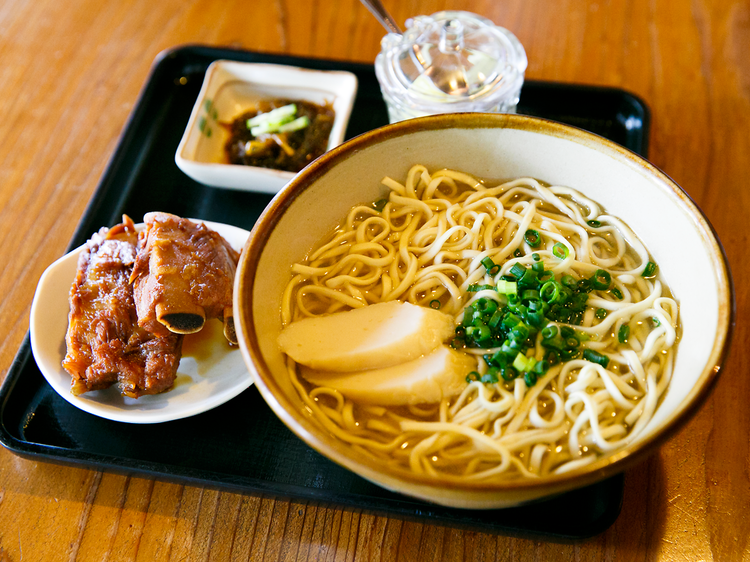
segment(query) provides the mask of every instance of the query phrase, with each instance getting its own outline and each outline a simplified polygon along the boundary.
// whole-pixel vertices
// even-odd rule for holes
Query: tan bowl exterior
[[[387,489],[443,505],[476,509],[509,507],[597,482],[642,460],[689,418],[706,397],[728,352],[734,316],[733,290],[727,260],[710,224],[688,196],[669,177],[636,154],[595,135],[551,121],[518,115],[454,114],[427,117],[393,124],[360,136],[330,151],[301,172],[269,205],[256,224],[241,257],[235,287],[235,318],[240,348],[257,387],[273,411],[298,436],[323,455]],[[680,304],[683,326],[683,346],[678,349],[675,373],[666,398],[642,435],[625,448],[575,472],[541,479],[502,483],[440,482],[399,469],[384,469],[367,456],[355,451],[326,432],[309,414],[288,380],[275,339],[281,329],[280,310],[281,292],[291,276],[291,264],[304,258],[311,248],[337,225],[353,205],[379,200],[387,191],[379,182],[386,175],[401,181],[410,166],[419,163],[431,169],[450,168],[497,180],[526,176],[579,189],[629,224],[647,246]]]

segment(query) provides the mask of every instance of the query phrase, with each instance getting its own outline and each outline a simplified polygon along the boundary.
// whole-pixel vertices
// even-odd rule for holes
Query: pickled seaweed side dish
[[[228,162],[234,164],[269,168],[284,171],[297,172],[326,151],[335,116],[334,110],[329,106],[322,106],[306,101],[280,99],[260,102],[257,107],[242,114],[226,125],[229,129],[230,137],[225,146],[225,150]],[[254,136],[248,124],[248,120],[292,104],[296,106],[295,119],[307,118],[308,124],[302,128],[287,132],[264,132]]]

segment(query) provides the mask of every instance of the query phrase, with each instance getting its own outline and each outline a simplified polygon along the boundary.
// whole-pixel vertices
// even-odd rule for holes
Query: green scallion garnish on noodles
[[[553,247],[553,254],[560,259],[563,260],[567,258],[569,254],[569,250],[567,246],[561,243],[556,243]]]
[[[644,269],[642,273],[642,277],[646,278],[650,278],[654,276],[656,271],[656,264],[653,262],[649,261]]]
[[[585,332],[579,332],[567,325],[557,326],[554,322],[577,325],[582,324],[587,305],[589,292],[593,290],[607,290],[611,285],[611,276],[606,270],[598,269],[591,278],[578,280],[566,274],[557,279],[552,271],[545,270],[541,258],[529,267],[517,262],[496,284],[470,284],[466,290],[473,293],[493,289],[497,297],[480,297],[464,309],[463,319],[451,344],[454,349],[462,348],[497,349],[492,355],[483,355],[488,368],[499,370],[492,376],[483,376],[475,379],[483,382],[500,380],[508,382],[522,375],[527,384],[534,384],[552,365],[580,357],[584,354],[597,364],[606,365],[610,359],[581,345],[590,338]],[[543,361],[534,359],[537,339],[545,351]],[[599,307],[594,314],[600,320],[606,318],[608,311]],[[482,265],[493,270],[497,263],[482,260]]]
[[[627,342],[629,338],[630,330],[629,325],[623,324],[618,331],[618,339],[619,343],[623,344]]]
[[[607,290],[611,285],[611,275],[606,271],[599,268],[591,279],[592,285],[595,290]]]
[[[498,293],[506,295],[517,295],[517,283],[503,280],[499,280],[496,285],[495,288]]]
[[[493,290],[496,288],[492,285],[488,284],[470,284],[467,288],[468,293],[469,292],[478,292],[484,290]]]
[[[583,352],[583,359],[599,365],[605,368],[608,366],[609,360],[607,356],[596,351],[591,349],[585,349]]]
[[[524,235],[524,240],[530,247],[535,248],[541,245],[541,237],[538,231],[532,229],[528,229]]]
[[[487,274],[494,275],[498,273],[500,269],[500,266],[494,263],[490,257],[486,257],[481,260],[481,264],[485,267]]]

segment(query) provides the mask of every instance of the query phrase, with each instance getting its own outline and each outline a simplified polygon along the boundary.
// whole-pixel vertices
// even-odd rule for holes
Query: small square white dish
[[[208,67],[202,87],[175,155],[175,162],[183,172],[196,181],[214,187],[269,193],[276,193],[294,177],[296,173],[251,166],[227,164],[224,146],[229,137],[228,128],[220,123],[229,123],[262,100],[278,99],[303,100],[320,105],[330,104],[335,112],[335,118],[327,147],[328,151],[343,142],[357,89],[357,79],[352,73],[341,71],[321,71],[283,65],[217,60]]]

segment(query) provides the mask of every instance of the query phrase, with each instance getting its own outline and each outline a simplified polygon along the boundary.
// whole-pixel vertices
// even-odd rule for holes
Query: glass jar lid
[[[381,86],[388,95],[402,100],[408,105],[438,112],[446,112],[446,104],[451,106],[450,111],[487,111],[506,95],[515,93],[520,89],[527,64],[526,54],[518,39],[506,29],[496,26],[491,20],[468,12],[456,11],[445,11],[429,16],[419,16],[407,23],[408,30],[402,35],[391,33],[382,39],[382,50],[376,65]]]

